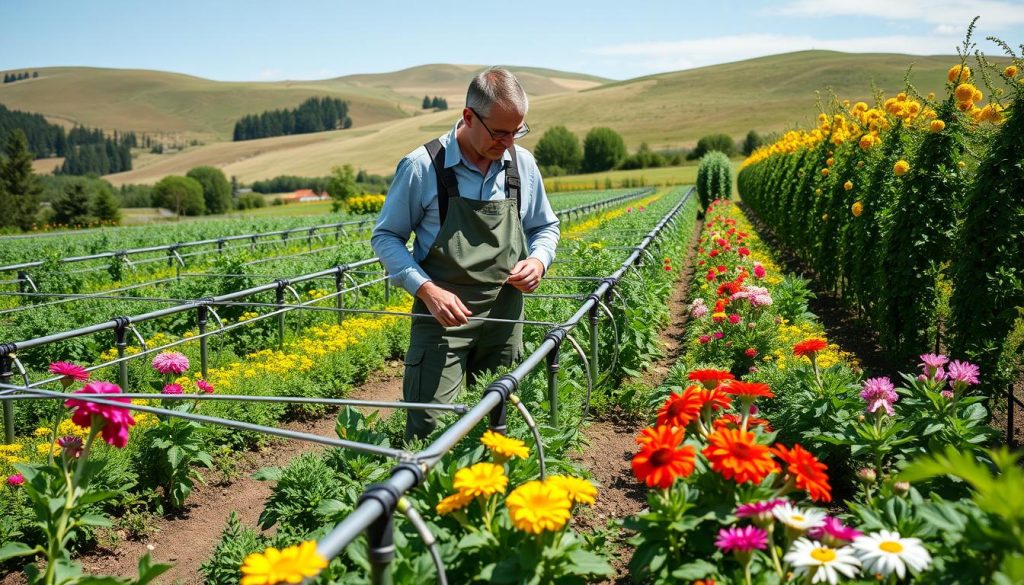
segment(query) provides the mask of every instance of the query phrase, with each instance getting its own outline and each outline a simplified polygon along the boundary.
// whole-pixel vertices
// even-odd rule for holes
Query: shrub
[[[598,172],[615,168],[626,156],[626,148],[622,138],[618,133],[608,127],[596,127],[589,131],[584,141],[583,172]]]
[[[187,215],[192,216],[201,215],[205,212],[206,208],[202,185],[193,178],[179,176],[167,176],[160,180],[154,188],[152,197],[154,205],[172,210],[178,215]]]
[[[731,136],[724,134],[711,134],[700,138],[695,149],[688,155],[689,160],[694,160],[702,158],[708,153],[714,151],[718,151],[723,153],[727,156],[732,156],[736,155],[737,151],[734,141]]]
[[[548,168],[553,167],[559,167],[564,170],[563,174],[574,174],[579,168],[584,158],[578,138],[564,126],[559,125],[551,128],[545,132],[535,147],[534,152],[538,165]],[[553,175],[557,173],[546,173]]]
[[[697,189],[703,210],[707,208],[714,199],[729,199],[732,191],[732,177],[730,161],[726,155],[720,152],[711,152],[702,158],[698,167],[697,180]]]
[[[186,176],[197,181],[201,184],[207,214],[218,214],[226,212],[232,208],[232,197],[231,188],[225,175],[220,169],[209,166],[200,166],[189,170]]]

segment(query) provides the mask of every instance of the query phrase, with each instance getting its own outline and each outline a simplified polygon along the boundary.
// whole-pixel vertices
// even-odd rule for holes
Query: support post
[[[559,344],[546,356],[548,379],[548,393],[550,417],[552,426],[557,426],[559,417],[558,400],[558,372],[560,368],[559,358],[560,348]]]
[[[15,439],[14,434],[14,413],[15,405],[13,400],[5,399],[2,403],[4,431],[4,442],[7,444],[13,444]],[[9,384],[13,375],[13,360],[10,355],[13,350],[12,344],[0,345],[0,383]]]
[[[127,339],[127,327],[130,322],[126,317],[119,317],[114,320],[118,323],[114,330],[115,334],[115,346],[120,360],[126,356]],[[119,372],[119,383],[123,392],[128,392],[128,373],[127,362],[122,360],[118,362]]]
[[[394,531],[393,515],[400,497],[399,491],[388,483],[380,483],[368,487],[366,491],[359,499],[359,504],[367,500],[375,500],[384,508],[384,513],[375,520],[367,529],[368,559],[370,563],[371,575],[371,584],[376,585],[393,585],[393,577],[391,563],[395,556]]]
[[[340,326],[344,320],[344,312],[341,310],[344,309],[344,300],[342,290],[344,286],[343,279],[343,270],[340,266],[335,274],[335,283],[337,296],[336,297],[336,306],[339,310],[337,314],[337,321]]]
[[[200,340],[200,348],[201,370],[203,380],[208,379],[208,339],[206,335],[209,309],[206,305],[200,305],[197,309],[197,320]]]
[[[278,314],[278,349],[282,349],[283,347],[285,336],[285,314],[283,311]],[[283,309],[285,292],[285,288],[288,282],[281,280],[277,281],[276,298],[275,302],[278,306],[278,310]]]

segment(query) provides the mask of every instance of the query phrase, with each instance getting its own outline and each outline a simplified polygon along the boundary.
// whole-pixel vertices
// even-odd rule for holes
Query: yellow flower
[[[454,494],[443,499],[437,504],[436,509],[438,513],[443,515],[461,509],[470,503],[474,499],[473,496],[459,492]]]
[[[47,455],[51,454],[56,455],[60,453],[60,447],[54,443],[41,443],[36,446],[37,453],[41,455]]]
[[[44,427],[39,427],[33,433],[35,437],[40,437],[49,436],[52,431],[50,428]]]
[[[577,503],[592,505],[595,501],[598,492],[595,486],[587,480],[569,476],[555,475],[547,478],[546,483],[560,488],[566,491],[570,499]]]
[[[1005,68],[1003,74],[1008,78],[1015,78],[1018,72],[1018,68],[1014,65],[1010,65]]]
[[[953,83],[960,83],[968,81],[971,75],[971,71],[969,67],[960,65],[953,65],[948,71],[947,80]]]
[[[514,457],[527,458],[529,454],[529,450],[524,442],[514,438],[507,437],[489,430],[484,433],[481,439],[481,443],[490,450],[495,457],[503,462]]]
[[[898,176],[901,176],[905,174],[910,170],[910,166],[908,162],[904,160],[898,160],[894,165],[893,169],[895,174]]]
[[[315,576],[327,566],[327,562],[316,550],[316,541],[307,541],[298,545],[279,550],[272,547],[267,549],[262,553],[253,553],[246,557],[241,568],[242,577],[240,585],[274,585],[278,583],[301,583],[305,578]]]
[[[851,180],[847,180],[843,185],[843,186],[846,191],[850,191],[854,188],[854,184]]]
[[[826,213],[821,216],[822,221],[826,221],[827,222],[829,218],[829,215]]]
[[[829,175],[830,171],[828,168],[825,168],[821,169],[821,174],[823,177],[827,177]]]
[[[461,493],[472,497],[485,496],[505,491],[508,481],[501,466],[490,463],[483,462],[457,471],[452,486]]]
[[[928,96],[927,94],[927,99],[930,101],[934,101],[936,96],[937,95],[933,92],[929,92]]]
[[[966,163],[963,161],[958,161],[958,168],[963,169],[966,167]]]
[[[940,132],[945,129],[945,121],[937,119],[931,121],[929,127],[931,132],[935,133]]]
[[[953,91],[958,101],[963,102],[974,101],[974,97],[978,91],[976,87],[969,83],[962,83]]]
[[[860,217],[863,212],[863,206],[862,202],[858,201],[853,203],[851,207],[851,212],[854,217]]]
[[[533,534],[539,534],[545,531],[556,531],[562,529],[570,518],[571,501],[568,493],[563,489],[553,484],[548,484],[537,481],[530,481],[513,490],[506,499],[506,504],[512,524],[516,529]]]

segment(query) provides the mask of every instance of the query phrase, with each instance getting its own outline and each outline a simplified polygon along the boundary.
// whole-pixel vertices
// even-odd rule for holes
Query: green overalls
[[[465,374],[470,385],[484,372],[511,365],[520,358],[522,350],[522,324],[477,321],[476,316],[520,321],[523,317],[523,294],[505,282],[515,264],[527,257],[527,247],[519,213],[519,176],[513,147],[511,165],[506,160],[506,199],[490,201],[471,200],[460,197],[454,170],[444,168],[444,148],[435,140],[426,145],[438,178],[438,200],[441,224],[437,237],[420,265],[434,283],[455,294],[472,313],[468,324],[446,329],[432,317],[412,319],[410,347],[405,358],[404,401],[450,403],[456,399]],[[439,411],[408,410],[405,439],[426,437],[434,429]],[[430,315],[426,305],[417,297],[412,308],[413,313]]]

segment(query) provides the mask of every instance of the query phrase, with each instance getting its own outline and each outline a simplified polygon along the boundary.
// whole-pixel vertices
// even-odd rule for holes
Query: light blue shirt
[[[436,174],[425,146],[421,146],[400,160],[371,239],[371,245],[387,270],[391,281],[414,295],[423,284],[431,279],[418,263],[426,257],[440,230]],[[529,256],[540,260],[546,271],[554,258],[560,235],[559,222],[547,198],[540,173],[533,155],[523,148],[515,145],[519,173],[521,178],[521,218],[528,245]],[[455,135],[461,121],[447,134],[439,138],[445,149],[445,168],[454,167],[460,194],[464,198],[478,200],[506,199],[503,161],[512,159],[506,150],[501,161],[492,161],[485,175],[462,155]],[[405,247],[412,232],[415,237],[412,253]]]

